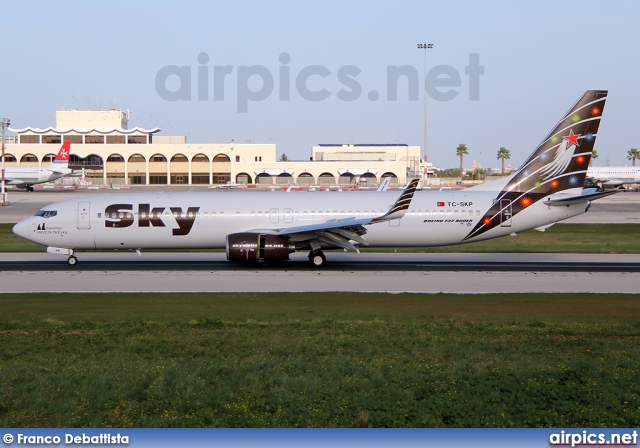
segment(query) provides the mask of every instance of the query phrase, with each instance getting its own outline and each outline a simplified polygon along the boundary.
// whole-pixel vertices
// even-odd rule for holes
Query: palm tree
[[[593,149],[592,152],[591,158],[589,164],[591,166],[594,160],[598,158],[598,154],[596,149]]]
[[[640,159],[640,153],[637,148],[632,148],[628,151],[627,155],[628,153],[627,159],[632,160],[632,165],[635,166],[635,163],[636,159]]]
[[[502,176],[504,176],[505,172],[504,163],[505,159],[510,159],[510,151],[505,148],[506,147],[501,147],[498,152],[497,154],[497,158],[502,160]]]
[[[456,150],[456,156],[457,154],[460,158],[460,176],[462,182],[463,176],[463,156],[467,154],[468,154],[468,150],[465,144],[459,144]]]

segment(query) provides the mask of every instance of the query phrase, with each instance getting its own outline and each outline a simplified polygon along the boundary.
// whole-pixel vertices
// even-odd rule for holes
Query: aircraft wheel
[[[35,189],[31,186],[28,186],[27,189],[28,192],[33,192],[34,190]]]
[[[310,252],[309,256],[309,260],[311,265],[316,268],[321,268],[325,266],[326,264],[326,258],[323,252],[319,250],[318,251]]]
[[[77,257],[73,256],[70,256],[67,261],[70,266],[74,266],[76,265],[78,261]]]

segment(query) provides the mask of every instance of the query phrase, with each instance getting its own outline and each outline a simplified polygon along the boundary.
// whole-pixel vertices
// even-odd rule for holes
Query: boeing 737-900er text
[[[308,251],[311,264],[316,267],[324,267],[326,260],[323,250],[348,249],[357,251],[362,246],[437,246],[467,243],[499,237],[536,228],[542,230],[557,222],[586,212],[592,200],[612,193],[583,188],[586,175],[608,91],[593,90],[586,92],[543,140],[518,171],[503,179],[457,191],[415,191],[419,181],[413,179],[402,192],[384,191],[354,193],[334,192],[289,192],[137,193],[83,197],[54,203],[16,224],[13,230],[18,236],[48,247],[47,252],[67,255],[70,266],[78,263],[74,253],[79,250],[124,250],[198,248],[225,248],[228,260],[266,262],[287,260],[293,251]]]
[[[6,185],[13,185],[28,191],[33,191],[32,185],[54,181],[59,178],[72,174],[72,170],[69,168],[70,150],[71,141],[64,142],[52,164],[48,166],[18,166],[5,168],[5,179]]]

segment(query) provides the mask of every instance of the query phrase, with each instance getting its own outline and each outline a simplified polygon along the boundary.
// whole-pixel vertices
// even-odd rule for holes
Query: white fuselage
[[[5,168],[5,173],[6,185],[13,185],[20,186],[31,185],[50,182],[65,176],[72,171],[66,167],[66,162],[64,165],[59,167],[52,165],[44,167],[36,166],[12,167]]]
[[[189,248],[224,248],[227,235],[238,232],[255,232],[324,223],[331,219],[364,218],[382,216],[399,196],[397,191],[382,192],[304,192],[298,193],[268,192],[160,193],[138,193],[90,196],[58,202],[41,209],[40,214],[23,220],[15,226],[14,233],[45,246],[78,250]],[[458,191],[416,191],[407,213],[399,219],[367,225],[364,237],[370,246],[437,246],[484,240],[545,226],[585,212],[589,202],[562,207],[545,205],[540,201],[479,236],[466,240],[465,238],[492,205],[497,192],[469,190]],[[293,234],[290,241],[304,240],[305,235]]]
[[[628,184],[640,183],[640,167],[618,167],[588,167],[587,176],[606,186],[618,186]]]

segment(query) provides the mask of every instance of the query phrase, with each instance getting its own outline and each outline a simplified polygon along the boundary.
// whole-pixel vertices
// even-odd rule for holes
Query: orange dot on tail
[[[532,202],[531,198],[527,196],[525,196],[520,200],[520,204],[524,207],[528,207]]]
[[[579,156],[576,158],[576,162],[579,164],[583,164],[585,161],[585,157],[583,156]]]
[[[553,188],[557,188],[559,185],[559,181],[555,179],[550,182],[550,186]]]
[[[591,110],[591,112],[592,116],[596,116],[600,115],[601,111],[601,109],[596,106],[594,106]]]
[[[491,223],[491,219],[489,217],[485,217],[483,220],[483,221],[485,225],[489,225]]]

